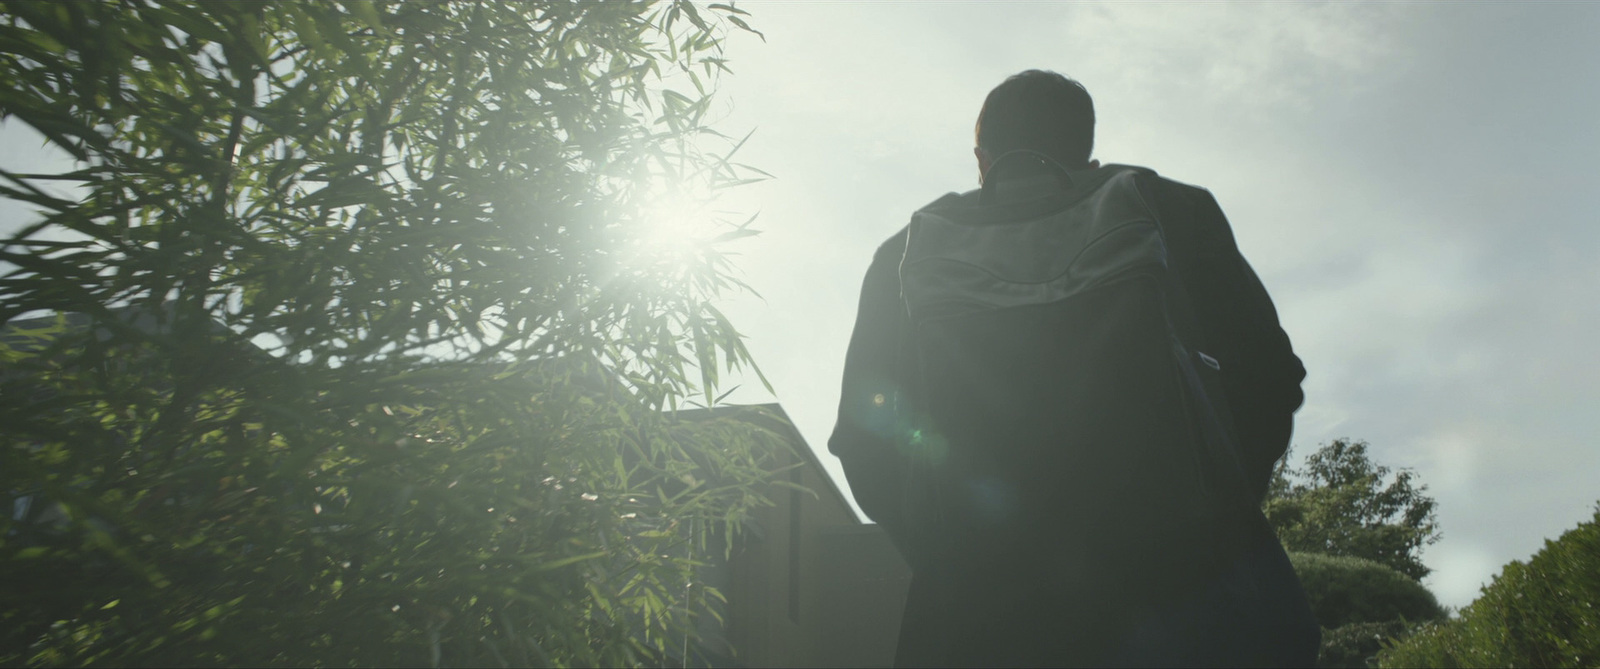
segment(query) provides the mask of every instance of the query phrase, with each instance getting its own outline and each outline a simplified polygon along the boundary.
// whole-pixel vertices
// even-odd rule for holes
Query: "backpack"
[[[1151,170],[1117,165],[1069,173],[1041,154],[1014,152],[997,160],[977,198],[948,196],[913,214],[899,273],[909,327],[912,397],[898,397],[896,411],[910,427],[898,446],[911,460],[904,511],[922,536],[918,543],[938,552],[980,560],[988,570],[1121,563],[1163,555],[1180,562],[1214,549],[1239,523],[1258,513],[1248,495],[1218,361],[1206,352],[1182,282],[1170,262],[1161,223],[1134,181]],[[1047,196],[1009,203],[992,202],[998,169],[1030,159],[1048,166],[1065,187]]]

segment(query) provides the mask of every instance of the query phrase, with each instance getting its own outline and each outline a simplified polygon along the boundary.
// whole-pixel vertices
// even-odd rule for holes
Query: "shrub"
[[[1594,517],[1546,545],[1526,563],[1514,561],[1506,565],[1473,603],[1464,608],[1456,619],[1431,625],[1377,655],[1380,667],[1481,667],[1500,666],[1589,667],[1600,665],[1600,565],[1600,506]]]
[[[1383,622],[1362,622],[1346,624],[1337,628],[1323,630],[1317,666],[1325,668],[1347,668],[1364,669],[1370,666],[1374,657],[1386,644],[1411,632],[1417,624],[1402,620],[1391,620]]]
[[[1384,623],[1397,620],[1419,621],[1436,619],[1444,614],[1433,594],[1418,582],[1383,564],[1360,558],[1293,552],[1290,558],[1311,602],[1318,621],[1322,627],[1332,629],[1355,623]]]

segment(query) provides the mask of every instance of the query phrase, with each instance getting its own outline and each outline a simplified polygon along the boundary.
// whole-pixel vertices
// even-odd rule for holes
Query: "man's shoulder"
[[[905,224],[878,246],[874,254],[874,263],[893,261],[897,263],[902,256],[906,246],[909,224]],[[952,206],[956,206],[975,201],[979,191],[975,189],[963,193],[949,192],[918,208],[913,214]]]
[[[933,212],[945,209],[976,206],[981,191],[978,188],[964,192],[949,192],[918,208],[914,213]]]
[[[1211,197],[1210,191],[1201,186],[1180,181],[1161,175],[1149,167],[1127,164],[1106,164],[1089,171],[1103,176],[1119,172],[1131,172],[1135,180],[1144,186],[1147,192],[1164,202],[1179,201],[1192,204]],[[941,209],[960,208],[977,206],[980,189],[973,189],[963,192],[948,192],[917,209],[915,213],[935,212]],[[905,224],[879,245],[874,254],[874,264],[886,262],[898,263],[905,250],[909,226]]]
[[[877,264],[890,261],[898,263],[905,250],[909,225],[904,225],[878,246],[873,257],[873,264]]]
[[[1109,164],[1099,169],[1120,169],[1133,171],[1135,180],[1143,185],[1151,192],[1159,196],[1177,196],[1187,200],[1212,196],[1208,188],[1198,185],[1184,182],[1161,175],[1151,168],[1133,165]]]

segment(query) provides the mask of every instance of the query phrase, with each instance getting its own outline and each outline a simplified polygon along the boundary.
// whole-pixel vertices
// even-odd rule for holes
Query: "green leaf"
[[[372,29],[374,33],[388,37],[392,35],[384,25],[374,3],[370,0],[355,0],[346,4],[351,11],[363,24]]]
[[[548,571],[557,569],[581,562],[601,558],[607,554],[603,551],[581,555],[573,556],[538,565],[534,568],[539,571]]]
[[[738,27],[743,30],[754,34],[761,38],[762,41],[765,42],[764,34],[754,29],[743,20],[737,16],[730,16],[727,17],[729,21],[733,23]]]
[[[23,548],[14,555],[14,559],[21,560],[28,560],[41,558],[49,555],[50,549],[46,547],[36,547]]]

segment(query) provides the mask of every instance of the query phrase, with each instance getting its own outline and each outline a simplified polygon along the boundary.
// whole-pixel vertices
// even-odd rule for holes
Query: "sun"
[[[719,227],[725,226],[718,211],[714,209],[716,194],[712,189],[694,184],[664,184],[648,197],[641,213],[641,232],[638,238],[649,252],[662,253],[678,256],[695,253],[704,247],[718,232]]]

